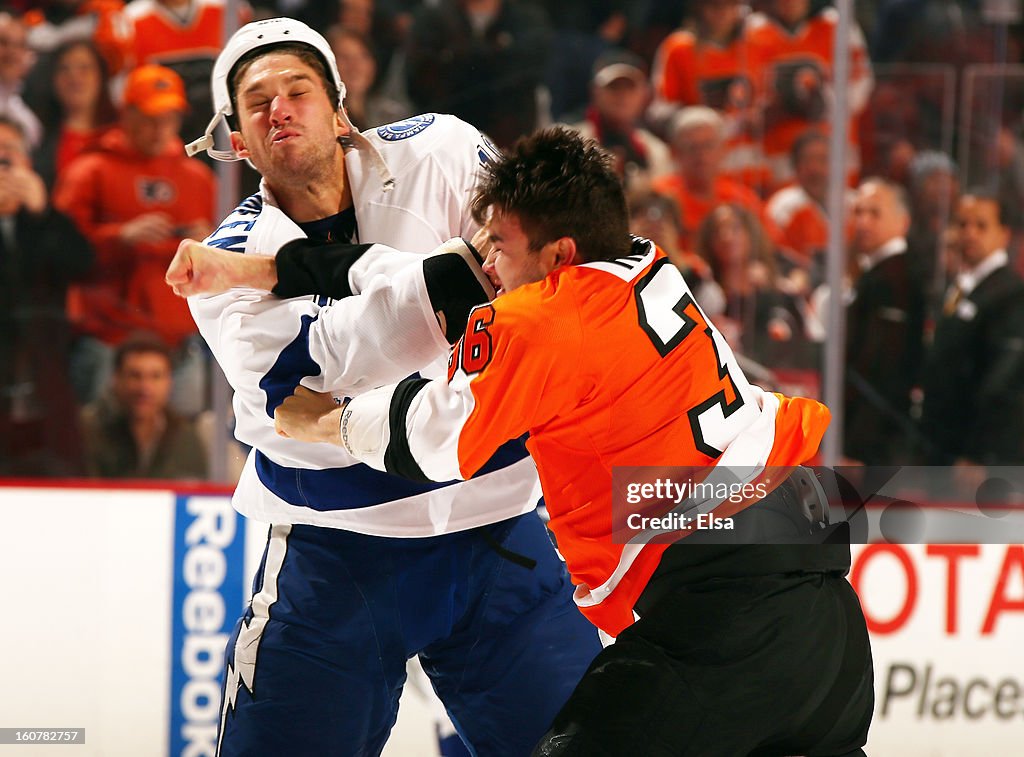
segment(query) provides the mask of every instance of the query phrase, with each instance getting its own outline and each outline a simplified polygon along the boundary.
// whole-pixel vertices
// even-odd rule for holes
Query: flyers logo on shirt
[[[164,205],[172,203],[176,196],[176,191],[173,184],[163,178],[150,178],[143,177],[136,180],[136,190],[139,201],[143,204],[159,204]]]
[[[460,367],[468,376],[481,372],[491,362],[493,347],[492,337],[488,330],[494,319],[494,307],[488,304],[478,307],[470,314],[466,332],[450,355],[448,367],[448,379],[450,382]]]

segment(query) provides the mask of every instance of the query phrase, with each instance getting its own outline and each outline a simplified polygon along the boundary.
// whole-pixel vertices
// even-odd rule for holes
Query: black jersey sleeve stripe
[[[291,241],[281,248],[276,257],[278,283],[271,292],[282,298],[286,298],[317,294],[336,299],[341,299],[353,295],[349,282],[349,270],[369,248],[371,244],[321,243],[304,238]]]
[[[417,377],[405,379],[397,385],[392,396],[389,415],[390,441],[385,453],[384,460],[386,472],[417,482],[430,482],[411,453],[407,433],[406,420],[409,408],[416,395],[429,383],[427,379]]]

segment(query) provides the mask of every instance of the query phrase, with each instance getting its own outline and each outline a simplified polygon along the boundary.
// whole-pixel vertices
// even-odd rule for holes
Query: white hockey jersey
[[[353,193],[359,241],[375,244],[349,272],[350,287],[361,294],[338,301],[316,296],[281,300],[256,290],[234,289],[220,295],[189,298],[194,319],[235,391],[236,437],[252,448],[232,502],[240,513],[264,522],[313,524],[380,536],[421,537],[476,527],[531,511],[541,495],[535,468],[521,441],[506,444],[474,479],[464,482],[414,483],[373,470],[334,445],[304,443],[280,437],[274,432],[273,411],[299,385],[348,397],[418,372],[433,376],[444,370],[449,348],[435,321],[419,263],[423,255],[453,236],[471,237],[478,227],[470,215],[469,204],[482,166],[496,155],[496,149],[475,128],[449,115],[425,114],[364,133],[383,157],[383,165],[366,149],[348,149],[345,168]],[[259,193],[242,202],[205,243],[246,254],[275,254],[284,243],[304,236],[304,232],[279,209],[264,184]]]

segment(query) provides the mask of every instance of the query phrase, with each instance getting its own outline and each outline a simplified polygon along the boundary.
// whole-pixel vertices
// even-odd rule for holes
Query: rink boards
[[[5,577],[5,619],[0,625],[0,728],[85,728],[85,745],[2,746],[0,754],[212,757],[218,714],[218,681],[225,641],[248,596],[250,577],[258,565],[266,530],[235,515],[225,494],[183,490],[0,486],[0,567]],[[852,580],[859,592],[872,633],[878,701],[868,754],[935,757],[969,754],[1015,754],[1024,740],[1024,546],[1017,544],[955,545],[873,545],[855,546]],[[406,698],[388,755],[430,755],[433,729],[421,705]]]

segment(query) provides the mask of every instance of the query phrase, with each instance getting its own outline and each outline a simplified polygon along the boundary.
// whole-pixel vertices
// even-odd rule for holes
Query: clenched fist
[[[299,385],[293,395],[287,398],[275,411],[275,430],[281,436],[307,442],[331,443],[341,446],[340,427],[341,418],[345,405],[339,403],[328,393],[318,393]]]
[[[178,296],[185,297],[200,294],[218,294],[234,287],[247,287],[269,291],[277,284],[277,273],[274,259],[265,256],[239,254],[204,245],[194,239],[185,239],[180,242],[176,253],[165,274],[165,281]]]

